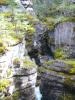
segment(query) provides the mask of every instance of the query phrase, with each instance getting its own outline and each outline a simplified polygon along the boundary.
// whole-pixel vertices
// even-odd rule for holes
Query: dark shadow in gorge
[[[52,46],[49,42],[49,38],[50,40],[48,33],[46,32],[47,33],[40,34],[38,35],[36,41],[37,39],[37,44],[35,47],[32,43],[31,51],[28,52],[28,54],[32,60],[34,58],[37,65],[40,66],[42,65],[41,61],[41,57],[44,62],[46,60],[43,58],[47,58],[47,60],[54,59],[54,54],[52,48],[53,44]],[[35,40],[34,41],[35,43]],[[40,55],[40,56],[39,57],[39,55]]]
[[[74,90],[70,90],[69,88],[62,87],[64,88],[61,89],[54,87],[49,88],[47,87],[48,90],[43,91],[44,95],[43,93],[42,98],[41,100],[75,100],[75,91]]]

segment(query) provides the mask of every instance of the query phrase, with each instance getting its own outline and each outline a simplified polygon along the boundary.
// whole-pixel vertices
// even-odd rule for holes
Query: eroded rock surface
[[[40,69],[41,71],[41,84],[40,86],[41,92],[43,96],[42,100],[56,100],[57,97],[57,100],[64,100],[65,97],[66,99],[67,100],[74,100],[75,98],[75,96],[72,96],[75,94],[73,94],[75,90],[75,72],[73,72],[74,70],[73,71],[74,67],[73,66],[66,64],[62,61],[56,61],[52,62],[53,63],[47,65],[47,68],[46,65]]]

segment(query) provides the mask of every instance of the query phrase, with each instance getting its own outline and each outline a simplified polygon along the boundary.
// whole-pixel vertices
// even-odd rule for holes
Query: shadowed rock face
[[[41,24],[41,22],[35,22],[35,26],[34,26],[36,30],[35,34],[30,36],[27,34],[25,37],[26,42],[28,45],[28,41],[30,41],[31,39],[31,41],[30,45],[26,46],[28,53],[28,55],[32,58],[30,59],[34,58],[37,65],[38,63],[39,67],[41,64],[39,56],[40,55],[48,56],[47,55],[51,56],[49,55],[53,56],[49,43],[48,44],[49,39],[47,39],[48,37],[48,32],[46,32],[47,30],[44,25]],[[32,15],[34,18],[35,14],[35,13],[33,9],[33,6],[32,0],[21,0],[21,2],[27,12],[29,12],[31,16]],[[31,11],[27,9],[32,9]],[[45,32],[47,33],[44,33]]]
[[[47,31],[43,33],[42,30],[41,28],[42,28],[42,25],[41,27],[40,29],[39,25],[40,27],[40,24],[39,24],[37,29],[37,25],[36,26],[36,30],[37,30],[35,36],[34,37],[30,38],[32,37],[29,38],[29,35],[28,37],[28,41],[27,39],[27,35],[26,38],[26,42],[27,44],[29,40],[31,38],[32,40],[32,43],[26,47],[28,51],[28,55],[32,58],[30,59],[34,58],[36,63],[36,64],[40,66],[46,59],[48,60],[49,59],[53,59],[54,57],[53,51],[51,47],[52,45],[54,49],[54,47],[53,44],[48,43],[51,41],[49,41],[50,37],[49,35],[52,34]]]
[[[70,73],[71,71],[72,66],[70,66],[66,64],[61,61],[54,61],[54,63],[46,66],[46,64],[44,69],[44,67],[42,68],[41,79],[41,84],[40,86],[41,92],[43,96],[42,100],[64,100],[64,98],[67,100],[75,100],[75,95],[74,97],[75,89],[75,73]]]

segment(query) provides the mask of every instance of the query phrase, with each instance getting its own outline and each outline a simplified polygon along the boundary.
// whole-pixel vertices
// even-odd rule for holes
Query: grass
[[[75,59],[67,59],[69,60],[64,60],[63,62],[71,66],[73,67],[71,68],[69,73],[71,74],[75,74]]]
[[[29,69],[32,68],[36,68],[36,65],[33,61],[25,59],[23,61],[23,66],[22,64],[21,68],[25,68]]]
[[[0,82],[0,91],[4,91],[9,85],[10,87],[10,81],[6,79],[1,79]]]
[[[22,58],[24,59],[18,58],[13,59],[13,64],[15,65],[20,64],[20,68],[30,69],[31,68],[37,68],[37,66],[34,61],[30,60],[30,59],[27,55],[26,57]]]
[[[56,59],[65,59],[66,57],[65,51],[64,53],[62,48],[59,48],[55,50],[54,55]]]
[[[51,60],[44,63],[48,66],[54,63],[54,60]]]
[[[50,72],[55,70],[53,70],[47,67],[48,66],[52,65],[53,64],[57,61],[60,61],[64,63],[65,64],[66,64],[65,68],[66,68],[70,66],[69,73],[69,74],[74,75],[75,73],[75,59],[65,59],[63,60],[58,59],[54,60],[51,60],[44,63],[46,67],[43,67],[39,68],[39,72],[41,73],[42,72],[47,72],[45,71]],[[59,72],[59,73],[63,73],[64,74],[63,72]],[[69,66],[67,66],[68,64]],[[56,72],[57,71],[55,71],[55,72]]]
[[[63,62],[74,67],[75,67],[75,59],[65,59],[67,60],[62,60]]]

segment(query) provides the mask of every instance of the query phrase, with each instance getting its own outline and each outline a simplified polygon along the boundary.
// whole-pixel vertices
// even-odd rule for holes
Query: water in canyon
[[[41,95],[39,87],[36,87],[35,90],[36,100],[41,100],[42,96],[42,93]]]
[[[64,87],[63,90],[60,90],[56,88],[52,88],[51,86],[51,90],[49,88],[49,92],[50,90],[51,92],[46,95],[42,96],[42,93],[41,95],[39,87],[36,87],[35,91],[36,95],[36,100],[75,100],[75,96],[73,92],[74,91],[71,91],[67,90],[69,91],[64,90]],[[49,96],[48,97],[48,95],[49,95]]]

